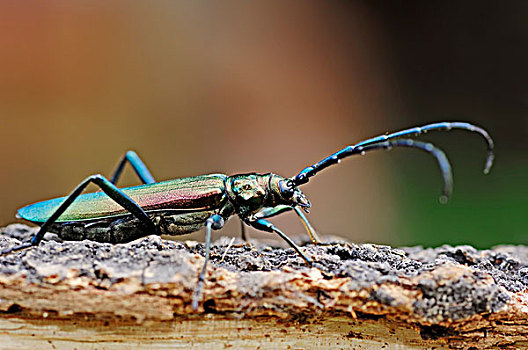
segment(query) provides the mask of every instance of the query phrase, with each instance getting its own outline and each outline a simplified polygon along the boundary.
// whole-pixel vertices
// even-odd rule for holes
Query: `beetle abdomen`
[[[63,240],[78,241],[86,239],[104,243],[124,243],[152,234],[181,235],[197,231],[204,227],[205,221],[215,213],[212,209],[209,211],[200,211],[180,214],[165,213],[161,212],[149,215],[152,221],[159,231],[157,232],[148,232],[146,229],[137,219],[130,215],[114,219],[103,219],[99,221],[76,221],[53,224],[49,231],[55,233]]]
[[[59,223],[53,224],[49,231],[57,234],[59,238],[69,241],[74,241],[89,240],[104,243],[125,243],[149,235],[145,230],[144,226],[139,223],[139,221],[131,216],[127,216],[113,221],[102,220],[97,222],[92,222],[80,221]]]
[[[122,190],[146,211],[169,209],[204,210],[221,207],[222,203],[226,200],[224,180],[226,176],[221,174],[212,174],[172,180],[157,183],[126,188]],[[110,198],[103,192],[81,194],[60,217],[56,222],[67,222],[97,219],[129,214],[126,210]],[[29,221],[37,223],[45,222],[66,198],[62,197],[41,202],[19,209],[18,216]]]
[[[197,231],[204,227],[206,220],[216,212],[210,209],[209,211],[201,211],[192,213],[180,214],[162,214],[157,218],[153,219],[157,227],[158,226],[161,233],[167,235],[181,235]]]

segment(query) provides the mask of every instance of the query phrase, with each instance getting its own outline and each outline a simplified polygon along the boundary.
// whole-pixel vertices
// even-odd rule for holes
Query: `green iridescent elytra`
[[[133,200],[147,212],[166,209],[195,210],[204,210],[219,207],[226,199],[224,182],[227,176],[220,174],[207,175],[170,180],[156,183],[125,188],[121,190]],[[103,192],[81,194],[55,222],[81,221],[107,218],[131,214],[127,210],[110,198]],[[18,217],[36,223],[44,223],[67,197],[61,197],[33,204],[18,210]]]

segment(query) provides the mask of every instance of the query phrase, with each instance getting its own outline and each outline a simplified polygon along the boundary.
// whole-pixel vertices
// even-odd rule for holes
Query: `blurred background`
[[[439,204],[441,178],[434,159],[419,150],[399,149],[351,158],[323,172],[302,188],[314,205],[308,218],[322,235],[340,235],[353,241],[398,245],[470,244],[482,248],[503,243],[528,243],[528,44],[528,1],[489,2],[373,1],[354,2],[290,1],[188,1],[33,2],[1,1],[0,6],[0,225],[12,223],[17,208],[36,201],[68,194],[84,177],[97,172],[109,175],[126,149],[137,150],[158,180],[209,173],[274,172],[288,177],[342,147],[379,134],[436,121],[461,120],[484,126],[496,140],[496,162],[491,174],[484,176],[485,142],[478,135],[460,131],[434,133],[423,136],[445,150],[454,167],[455,191],[449,204]],[[303,234],[303,229],[293,212],[272,220],[292,236]],[[232,219],[220,234],[239,235],[239,221]],[[120,185],[133,185],[139,183],[129,169]],[[202,231],[182,239],[203,239]],[[268,236],[250,229],[251,237]]]

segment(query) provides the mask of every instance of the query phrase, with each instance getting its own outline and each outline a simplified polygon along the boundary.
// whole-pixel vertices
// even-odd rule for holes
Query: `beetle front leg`
[[[298,206],[293,207],[286,205],[278,205],[274,207],[265,208],[254,215],[255,218],[260,219],[268,218],[282,213],[293,209],[299,217],[303,224],[313,244],[317,244],[321,242],[315,230],[312,226],[308,221],[306,217]]]
[[[137,154],[135,151],[130,150],[127,151],[118,164],[117,168],[115,169],[110,181],[112,184],[116,184],[122,172],[127,161],[128,161],[143,184],[151,184],[156,182],[148,169],[144,163]]]
[[[215,214],[206,220],[206,236],[205,238],[206,244],[205,261],[201,271],[198,279],[198,283],[194,292],[192,302],[192,309],[195,310],[198,308],[198,304],[201,299],[202,293],[201,294],[205,274],[206,270],[210,257],[211,233],[212,229],[218,230],[224,226],[224,220],[219,214]]]
[[[290,238],[269,221],[262,219],[258,219],[254,221],[249,221],[248,223],[255,228],[263,231],[272,233],[274,232],[278,234],[282,238],[294,249],[309,266],[312,266],[312,260],[305,255],[301,250],[299,246],[293,242]]]
[[[298,215],[304,226],[313,244],[318,244],[320,243],[320,239],[318,235],[313,227],[309,222],[308,220],[302,211],[298,206],[295,206],[294,209],[295,213]]]
[[[150,218],[142,208],[128,196],[103,176],[98,174],[89,177],[79,184],[44,223],[40,228],[36,235],[28,242],[22,244],[5,250],[0,253],[2,255],[34,246],[38,245],[42,240],[44,235],[60,216],[76,199],[90,183],[93,183],[100,187],[102,191],[128,211],[134,216],[148,229],[153,233],[157,232],[157,230]]]

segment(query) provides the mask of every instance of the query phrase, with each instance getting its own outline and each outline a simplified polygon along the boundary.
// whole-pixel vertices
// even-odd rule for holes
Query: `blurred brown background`
[[[109,175],[125,150],[136,149],[158,180],[209,173],[268,172],[289,176],[344,146],[385,132],[441,120],[464,120],[486,127],[497,141],[497,161],[490,176],[481,174],[486,149],[480,137],[462,132],[440,133],[425,136],[447,151],[454,167],[455,193],[449,205],[437,203],[442,181],[435,162],[422,152],[406,149],[353,158],[318,175],[303,189],[313,203],[311,222],[323,234],[337,234],[359,242],[430,245],[468,243],[481,247],[502,243],[527,243],[528,185],[527,177],[528,95],[528,2],[429,2],[413,1],[317,2],[313,1],[87,2],[55,1],[43,2],[0,2],[0,181],[1,187],[0,224],[12,223],[17,208],[39,200],[65,195],[86,176],[98,172]],[[273,220],[291,235],[302,234],[302,227],[293,213]],[[232,220],[222,234],[238,234],[238,220]],[[137,184],[130,170],[121,185]],[[184,238],[201,238],[201,232]]]

